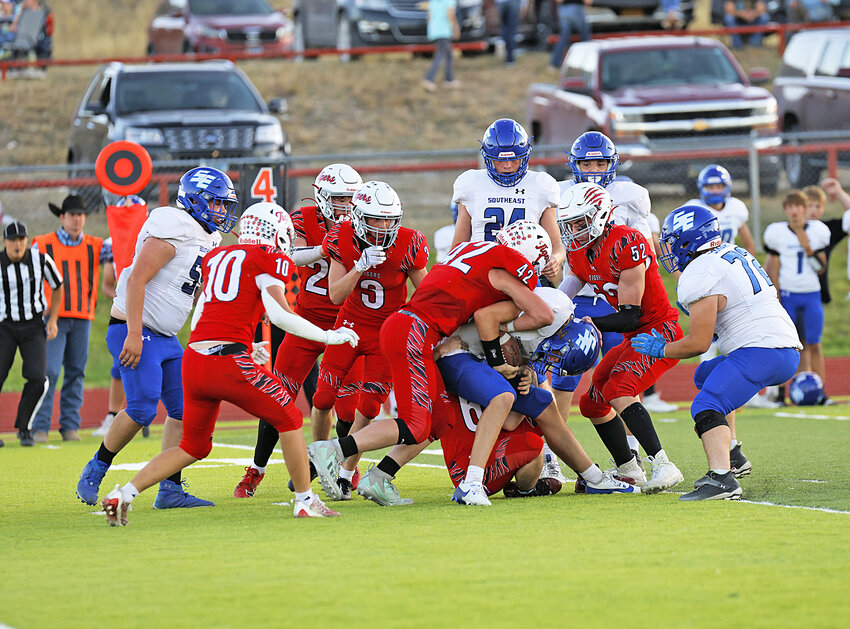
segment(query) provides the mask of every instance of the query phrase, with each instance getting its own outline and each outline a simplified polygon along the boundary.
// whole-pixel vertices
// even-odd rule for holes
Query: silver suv
[[[817,142],[817,132],[834,131],[850,132],[850,29],[824,29],[799,32],[791,39],[784,53],[782,65],[774,82],[774,93],[777,100],[780,123],[784,132],[816,132],[807,138]],[[791,186],[797,188],[820,182],[820,172],[827,167],[825,154],[807,153],[796,153],[785,156],[786,173]],[[850,153],[839,153],[839,159],[843,164],[850,163]],[[791,143],[797,144],[798,139],[792,139]]]

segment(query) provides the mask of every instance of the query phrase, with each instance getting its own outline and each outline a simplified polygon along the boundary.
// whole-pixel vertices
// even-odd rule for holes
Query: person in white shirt
[[[739,500],[743,494],[730,459],[731,432],[726,417],[764,387],[788,381],[798,367],[801,346],[794,325],[778,301],[770,277],[750,253],[731,243],[723,243],[718,219],[702,205],[686,205],[674,210],[664,221],[660,239],[662,254],[658,259],[669,273],[680,272],[677,289],[678,302],[690,318],[689,334],[669,344],[657,330],[636,335],[631,342],[637,352],[656,358],[684,359],[700,355],[716,337],[721,356],[701,363],[694,375],[694,382],[699,391],[690,407],[696,431],[702,441],[710,471],[694,484],[695,490],[680,497],[683,501],[722,499]]]
[[[830,231],[820,220],[807,220],[807,199],[800,191],[791,191],[785,197],[782,204],[788,220],[770,224],[765,231],[763,241],[767,255],[765,269],[776,287],[782,304],[794,323],[804,347],[799,368],[803,371],[814,371],[826,382],[821,342],[824,322],[824,313],[818,276],[826,270],[826,256],[824,251],[830,242]]]

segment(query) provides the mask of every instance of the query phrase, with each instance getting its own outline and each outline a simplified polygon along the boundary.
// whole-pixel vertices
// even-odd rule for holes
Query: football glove
[[[665,347],[667,343],[663,336],[653,328],[651,334],[643,333],[637,335],[631,339],[631,344],[634,350],[642,354],[657,358],[665,358]]]
[[[386,259],[386,253],[380,246],[370,246],[363,251],[359,260],[355,263],[354,267],[357,271],[362,273],[368,269],[382,264]]]
[[[253,350],[251,356],[256,365],[264,366],[270,360],[271,356],[269,352],[265,347],[268,343],[268,341],[252,343]]]
[[[348,342],[352,347],[356,347],[359,341],[359,337],[355,331],[349,328],[341,327],[341,328],[326,331],[326,345],[340,345]]]

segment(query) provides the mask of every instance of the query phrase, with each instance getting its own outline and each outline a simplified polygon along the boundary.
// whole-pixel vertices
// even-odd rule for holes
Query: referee
[[[28,248],[27,228],[22,222],[12,221],[4,227],[4,251],[0,252],[0,392],[19,348],[22,356],[22,374],[26,382],[19,402],[16,420],[17,435],[22,446],[33,446],[32,424],[35,414],[43,399],[47,389],[46,366],[46,340],[54,338],[58,330],[57,321],[61,299],[52,299],[46,324],[43,317],[46,305],[44,290],[45,280],[54,291],[62,284],[62,277],[50,256]]]

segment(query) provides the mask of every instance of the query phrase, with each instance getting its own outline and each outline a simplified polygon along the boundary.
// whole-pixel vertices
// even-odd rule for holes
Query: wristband
[[[489,366],[494,367],[504,364],[505,360],[503,356],[499,339],[499,338],[488,341],[482,340],[482,345],[484,352],[486,361]]]
[[[506,326],[507,331],[510,332],[514,332],[516,331],[515,326],[515,320],[511,320],[513,321],[508,322]]]

